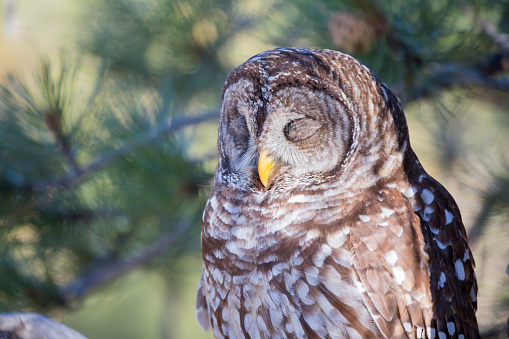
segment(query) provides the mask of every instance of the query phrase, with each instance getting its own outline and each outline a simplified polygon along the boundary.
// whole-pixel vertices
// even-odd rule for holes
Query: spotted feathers
[[[425,172],[410,146],[407,125],[399,100],[372,72],[350,56],[335,51],[288,48],[281,48],[256,55],[232,71],[228,77],[222,91],[218,144],[219,161],[211,194],[204,211],[202,233],[203,273],[198,289],[196,311],[198,321],[204,330],[211,329],[217,338],[479,338],[479,332],[475,316],[477,293],[473,259],[457,205],[445,189]],[[258,171],[260,154],[270,160],[271,168],[265,170],[268,182],[261,182]]]

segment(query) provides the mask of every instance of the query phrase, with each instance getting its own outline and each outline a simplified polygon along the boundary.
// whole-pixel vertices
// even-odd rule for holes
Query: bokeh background
[[[194,297],[201,270],[199,247],[200,221],[216,162],[217,117],[221,87],[228,72],[251,56],[268,49],[283,46],[336,49],[351,54],[371,69],[401,98],[408,118],[412,145],[427,171],[449,189],[460,206],[476,261],[479,286],[479,322],[486,338],[502,338],[509,314],[509,193],[509,1],[401,0],[382,2],[367,0],[213,0],[0,0],[0,257],[0,311],[36,311],[50,316],[93,338],[213,338],[199,328],[194,316]]]

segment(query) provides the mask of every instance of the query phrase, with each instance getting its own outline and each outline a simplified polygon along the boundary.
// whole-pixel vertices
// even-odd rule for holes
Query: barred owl
[[[457,205],[447,190],[426,173],[410,146],[406,120],[398,99],[372,72],[352,57],[335,51],[291,48],[281,48],[262,53],[251,58],[230,73],[222,89],[218,144],[219,161],[215,174],[212,191],[203,215],[202,235],[203,273],[198,288],[196,314],[202,329],[212,329],[215,338],[476,338],[480,336],[475,315],[477,290],[473,259]]]

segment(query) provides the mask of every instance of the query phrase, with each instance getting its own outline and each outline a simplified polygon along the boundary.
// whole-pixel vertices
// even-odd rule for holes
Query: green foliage
[[[453,185],[468,186],[481,201],[472,218],[472,242],[481,242],[496,227],[501,239],[508,239],[509,197],[507,150],[509,76],[509,5],[504,1],[428,1],[310,0],[257,2],[245,0],[90,0],[79,20],[80,59],[69,53],[43,59],[30,76],[9,76],[0,86],[0,310],[53,310],[78,304],[92,289],[112,281],[140,265],[146,265],[173,281],[181,256],[199,252],[200,219],[215,162],[215,139],[207,137],[216,124],[207,122],[217,117],[220,89],[228,72],[244,59],[277,45],[336,49],[354,55],[402,98],[407,115],[415,117],[418,110],[430,137],[426,140],[440,169]],[[497,311],[509,312],[506,290]],[[480,268],[490,264],[479,259]]]
[[[169,134],[161,127],[167,122],[171,126],[172,116],[161,112],[157,93],[106,78],[99,74],[97,80],[103,83],[99,92],[86,95],[86,91],[75,90],[73,85],[81,80],[76,78],[79,63],[69,64],[70,55],[63,55],[58,70],[43,61],[34,78],[23,82],[11,77],[0,89],[2,105],[0,147],[0,212],[2,216],[0,220],[3,263],[0,270],[0,309],[44,309],[72,302],[70,292],[60,288],[88,270],[99,266],[103,263],[130,257],[166,232],[174,231],[182,239],[167,252],[176,255],[185,250],[197,251],[198,245],[195,241],[188,246],[186,233],[197,234],[203,198],[197,189],[208,181],[199,163],[190,162],[183,153],[178,138]],[[176,227],[185,220],[185,226]]]

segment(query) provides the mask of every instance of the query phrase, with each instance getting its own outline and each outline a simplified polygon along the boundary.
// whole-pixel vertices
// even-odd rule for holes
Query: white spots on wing
[[[382,217],[385,218],[389,217],[390,216],[394,213],[394,210],[382,207],[381,206]]]
[[[346,268],[350,268],[352,264],[352,261],[350,253],[346,249],[342,248],[339,248],[335,250],[333,255],[332,256],[333,260],[338,264]]]
[[[445,210],[446,223],[445,223],[446,225],[452,222],[452,220],[454,217],[453,215],[449,210],[445,209],[444,212]]]
[[[377,225],[380,226],[386,227],[389,226],[389,222],[387,221],[380,221],[382,222],[377,222]]]
[[[405,197],[410,198],[414,196],[417,191],[413,186],[407,186],[402,192]]]
[[[447,324],[447,328],[449,333],[451,336],[455,334],[455,324],[452,322],[448,322]]]
[[[346,329],[348,336],[348,338],[355,339],[361,339],[363,338],[356,329],[355,329],[351,327],[347,327]]]
[[[230,321],[230,319],[228,309],[227,307],[224,307],[221,312],[222,313],[222,317],[224,321],[229,323]]]
[[[410,332],[412,331],[412,327],[411,323],[407,322],[404,322],[403,325],[406,332]]]
[[[470,292],[470,297],[472,301],[472,302],[476,302],[477,298],[476,292],[474,286],[472,286]]]
[[[318,293],[316,296],[316,300],[317,302],[324,314],[329,315],[334,311],[334,308],[329,301],[322,293]]]
[[[238,243],[234,242],[228,242],[225,247],[227,251],[239,257],[243,257],[243,256],[245,253],[245,248],[247,247],[242,247],[238,246]],[[252,245],[255,245],[255,243],[256,242],[252,241]]]
[[[423,212],[422,216],[423,220],[427,221],[431,220],[430,219],[431,214],[435,211],[430,206],[426,205]]]
[[[236,227],[232,227],[231,231],[232,235],[239,239],[246,240],[248,245],[243,247],[249,248],[253,248],[256,244],[255,240],[254,242],[255,236],[255,229],[254,227],[244,226],[234,226]]]
[[[304,329],[299,319],[301,315],[300,311],[296,312],[297,311],[293,311],[287,307],[283,311],[288,318],[287,320],[286,327],[285,325],[286,329],[289,333],[295,333],[295,337],[300,338],[304,338],[305,334]],[[285,298],[285,302],[283,304],[288,306],[291,304],[285,294],[283,297]]]
[[[302,255],[296,255],[293,259],[292,264],[294,265],[292,266],[297,266],[301,265],[304,261],[304,259]]]
[[[430,231],[436,235],[438,234],[440,230],[439,229],[438,227],[435,227],[435,225],[431,223],[430,222],[429,227]]]
[[[327,290],[336,296],[340,298],[343,303],[353,308],[358,309],[363,305],[362,296],[363,291],[364,293],[364,287],[357,280],[351,281],[353,280],[347,277],[342,277],[338,271],[334,267],[330,266],[326,266],[324,269],[324,276],[323,283]]]
[[[441,242],[436,238],[434,238],[434,240],[437,244],[440,249],[444,249],[450,244],[444,244]]]
[[[434,339],[436,336],[436,332],[435,328],[428,327],[427,330],[427,335],[429,339]]]
[[[393,182],[391,183],[386,184],[386,187],[391,188],[395,188],[397,187],[396,183]]]
[[[328,290],[337,296],[341,296],[345,291],[341,289],[341,285],[345,284],[344,283],[341,276],[339,272],[331,266],[327,266],[326,269],[325,274],[324,284]]]
[[[366,292],[364,285],[360,282],[356,280],[355,281],[355,285],[359,293],[360,292],[362,294]]]
[[[363,222],[368,222],[370,221],[370,217],[367,215],[359,215],[359,219]]]
[[[210,302],[210,306],[214,312],[216,311],[219,306],[220,302],[221,301],[219,297],[215,296],[210,298],[209,298],[208,302]]]
[[[469,251],[470,250],[466,249],[463,257],[463,262],[465,262],[470,259]]]
[[[266,338],[270,337],[269,331],[266,324],[265,323],[262,316],[259,314],[257,317],[257,322],[259,333],[262,335],[260,336]]]
[[[446,339],[447,337],[445,333],[446,332],[439,331],[438,336],[439,334],[439,339]]]
[[[236,275],[232,277],[232,280],[235,285],[245,284],[247,282],[247,278],[246,276],[242,276]]]
[[[223,276],[220,270],[216,267],[215,267],[212,272],[212,275],[215,281],[220,282],[218,283],[223,284]]]
[[[241,210],[240,206],[231,204],[232,203],[226,202],[223,206],[224,209],[231,214],[238,214],[240,211]]]
[[[409,306],[415,303],[412,297],[409,293],[404,293],[402,297],[405,301],[405,305]],[[411,285],[410,287],[408,283],[404,285],[403,284],[403,289],[410,293],[411,289]]]
[[[394,266],[398,259],[398,257],[395,251],[394,250],[390,250],[384,254],[384,258],[386,259],[387,263],[388,263],[392,266]]]
[[[411,292],[412,297],[418,302],[420,302],[426,295],[424,291],[416,291],[414,288]],[[421,293],[418,293],[419,292]]]
[[[405,278],[405,273],[403,269],[399,266],[395,266],[392,270],[394,277],[395,282],[400,285],[401,285]]]
[[[379,87],[384,97],[384,101],[387,105],[388,103],[388,97],[386,92],[384,86],[381,86]]]
[[[335,232],[327,235],[327,236],[326,240],[328,245],[333,248],[337,248],[341,246],[345,243],[346,239],[346,234],[349,234],[344,232],[344,228],[340,230]],[[349,232],[349,228],[348,231]]]
[[[373,115],[374,110],[374,106],[372,101],[370,100],[368,100],[368,113],[371,115]]]
[[[459,259],[458,258],[455,262],[455,266],[456,274],[459,280],[465,280],[465,274],[463,262]]]
[[[305,242],[308,242],[319,237],[320,236],[320,232],[316,229],[311,229],[306,233],[306,237]]]
[[[313,263],[316,267],[322,267],[323,265],[324,260],[332,253],[332,251],[331,247],[326,244],[322,244],[321,249],[319,250],[314,254],[312,259]]]
[[[360,92],[359,88],[352,83],[350,84],[352,85],[351,89],[352,99],[353,97],[354,101],[359,101],[359,98]]]
[[[335,197],[341,196],[344,198],[351,198],[355,195],[353,193],[349,191],[345,191],[345,187],[339,187],[335,189],[331,189],[330,187],[320,195],[312,195],[316,197],[314,201],[323,201],[324,198]],[[317,185],[309,188],[314,189],[316,189],[314,190],[321,188],[321,186]]]
[[[240,315],[238,309],[234,307],[230,307],[230,319],[236,324],[240,324]],[[233,330],[235,337],[237,337],[243,339],[245,338],[244,334],[240,327],[241,326],[235,326],[235,327]],[[238,306],[240,307],[240,303]]]
[[[402,236],[403,232],[403,227],[398,225],[397,225],[394,227],[396,236],[399,238]]]
[[[209,200],[210,206],[211,206],[213,210],[217,210],[218,206],[219,206],[217,200],[216,196],[212,196]]]
[[[434,199],[434,195],[433,194],[430,190],[425,188],[426,189],[423,189],[421,193],[421,197],[424,203],[428,205],[432,203]]]
[[[287,266],[287,264],[283,263],[278,263],[273,266],[271,271],[273,276],[279,276],[282,272]]]
[[[310,288],[309,290],[309,285],[301,279],[296,283],[296,292],[298,296],[304,304],[308,305],[312,305],[314,303],[314,299],[309,296]]]
[[[416,337],[420,339],[420,338],[424,338],[424,329],[422,327],[418,326],[416,326]]]
[[[315,196],[308,194],[309,195],[303,194],[297,194],[292,196],[286,201],[289,203],[306,203],[311,202],[315,199],[311,199]]]
[[[399,153],[392,153],[387,157],[385,162],[381,168],[379,170],[379,174],[382,176],[388,176],[393,170],[401,165],[402,161],[402,153],[397,152]]]
[[[313,266],[306,267],[304,274],[305,272],[306,279],[309,284],[313,286],[317,286],[318,285],[320,281],[319,276],[319,269]]]
[[[249,335],[249,337],[254,338],[259,338],[259,335],[257,331],[256,330],[256,324],[252,322],[252,317],[250,313],[246,313],[244,317],[244,327]]]
[[[441,272],[438,282],[438,284],[439,288],[443,288],[445,284],[446,280],[446,276],[445,276],[444,272]]]
[[[222,329],[224,334],[227,336],[229,335],[229,329],[227,325],[227,323],[222,323],[221,326]]]
[[[205,253],[205,259],[209,262],[215,262],[216,260],[216,258],[211,255],[209,254],[211,253]]]
[[[202,222],[205,222],[205,218],[207,210],[207,208],[204,208],[202,215]]]
[[[266,254],[262,256],[260,256],[259,255],[257,264],[264,264],[268,263],[275,262],[279,259],[278,258],[276,255],[272,254]]]
[[[281,311],[281,304],[282,300],[277,300],[280,301],[276,304],[273,300],[271,295],[269,297],[265,299],[270,302],[271,302],[269,309],[269,313],[270,319],[271,322],[274,327],[279,328],[283,322],[284,318],[283,319],[283,314]]]
[[[373,236],[369,236],[367,237],[361,237],[360,240],[365,244],[368,249],[368,250],[373,251],[378,248],[379,245],[376,238]]]
[[[284,273],[284,281],[286,290],[291,290],[294,288],[293,286],[297,280],[301,277],[301,275],[298,271],[294,269],[289,269],[291,270],[285,270]]]
[[[400,151],[401,153],[405,153],[406,150],[408,146],[408,142],[405,140],[402,145]]]
[[[245,225],[247,224],[247,220],[249,220],[245,217],[247,216],[241,215],[237,217],[236,222],[237,225]]]
[[[323,313],[316,311],[309,311],[307,312],[303,312],[303,315],[304,319],[309,326],[319,337],[324,338],[325,338],[327,333],[324,325],[325,321],[325,317],[324,317]]]

